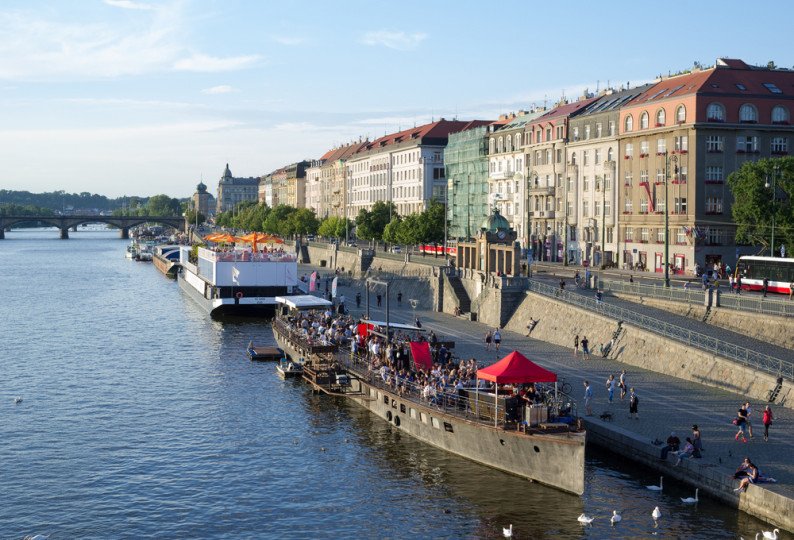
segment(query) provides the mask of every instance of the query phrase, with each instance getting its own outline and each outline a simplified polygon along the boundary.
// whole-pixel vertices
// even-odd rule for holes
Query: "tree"
[[[400,238],[399,238],[402,219],[401,220],[400,216],[395,216],[390,223],[387,224],[385,228],[382,236],[384,241],[392,244],[396,244],[400,243]]]
[[[381,240],[386,226],[391,220],[393,216],[397,215],[396,207],[393,202],[376,201],[370,211],[361,209],[356,219],[357,231],[357,237],[369,240]]]
[[[319,222],[315,215],[314,211],[308,208],[301,208],[294,211],[289,217],[290,227],[293,234],[301,235],[312,234],[317,232],[319,226]]]
[[[285,236],[293,234],[295,232],[292,228],[292,224],[289,219],[291,215],[296,209],[287,205],[280,204],[270,211],[263,223],[264,232]]]
[[[727,181],[733,195],[732,216],[737,226],[736,237],[737,242],[764,246],[768,248],[771,243],[774,222],[775,246],[785,245],[794,248],[794,179],[794,157],[783,157],[743,163],[742,167],[730,174]],[[773,201],[772,185],[776,186],[776,195]]]
[[[347,229],[352,231],[352,226],[349,221],[344,218],[337,216],[329,216],[323,220],[319,225],[317,232],[320,236],[331,238],[344,238],[346,231],[346,221],[347,223]]]
[[[198,211],[198,218],[196,215],[196,211],[193,209],[188,209],[185,213],[185,218],[188,223],[195,225],[196,223],[201,224],[206,221],[206,216]]]
[[[446,210],[445,204],[434,199],[430,202],[430,206],[422,213],[423,231],[423,241],[428,242],[433,242],[438,243],[443,241],[445,228]]]
[[[144,212],[148,215],[155,216],[175,216],[180,215],[180,203],[178,199],[172,198],[167,195],[162,194],[150,197],[146,204]]]

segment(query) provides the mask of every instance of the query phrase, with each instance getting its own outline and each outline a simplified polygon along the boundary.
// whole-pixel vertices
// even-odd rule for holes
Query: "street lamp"
[[[668,193],[668,187],[670,176],[669,166],[671,160],[676,168],[677,156],[670,156],[666,150],[665,152],[665,183],[664,181],[665,191],[664,234],[664,242],[665,246],[664,255],[664,281],[666,289],[670,287],[669,266],[669,216]]]
[[[770,253],[770,257],[774,257],[774,243],[775,221],[775,214],[776,192],[776,180],[779,170],[779,165],[773,166],[772,182],[771,186],[767,175],[765,183],[765,188],[772,188],[772,223],[771,236]]]

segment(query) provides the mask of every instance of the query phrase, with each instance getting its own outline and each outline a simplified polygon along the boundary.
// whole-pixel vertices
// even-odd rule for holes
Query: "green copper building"
[[[488,201],[488,150],[487,135],[491,126],[481,126],[450,134],[444,156],[447,180],[447,218],[449,225],[449,239],[471,239],[478,230],[479,224],[490,215]]]

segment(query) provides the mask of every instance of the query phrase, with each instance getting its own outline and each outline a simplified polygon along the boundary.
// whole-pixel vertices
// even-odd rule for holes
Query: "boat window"
[[[388,405],[389,403],[389,397],[386,395],[383,396],[384,402],[384,403]]]
[[[405,404],[400,404],[400,412],[404,414],[406,413],[406,408]]]
[[[454,432],[452,424],[448,422],[444,422],[444,428],[446,432],[448,432],[453,433]]]
[[[423,413],[420,413],[420,418],[422,422],[427,424],[428,422],[428,421],[426,413],[421,412]]]
[[[410,408],[410,416],[412,419],[416,419],[417,418],[416,411],[414,408]]]
[[[434,417],[431,417],[431,423],[434,428],[439,429],[440,429],[440,423],[438,419]]]
[[[396,400],[391,399],[391,407],[396,409],[397,408],[397,404]]]

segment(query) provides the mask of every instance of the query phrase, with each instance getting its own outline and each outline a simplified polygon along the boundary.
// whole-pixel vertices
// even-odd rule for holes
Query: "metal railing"
[[[534,280],[529,280],[529,290],[548,297],[552,297],[623,322],[632,324],[650,332],[670,338],[685,344],[775,376],[780,376],[790,381],[794,380],[794,362],[778,358],[753,350],[726,342],[722,340],[633,311],[565,290]]]
[[[600,280],[600,288],[605,291],[616,292],[658,299],[683,302],[703,305],[708,291],[702,289],[701,285],[692,283],[692,288],[688,289],[681,287],[665,287],[661,284],[644,284],[610,280]],[[794,316],[794,302],[755,295],[744,295],[732,293],[726,289],[713,289],[711,293],[716,294],[719,290],[719,300],[713,303],[719,307],[744,311],[750,311],[765,314],[789,317]]]

